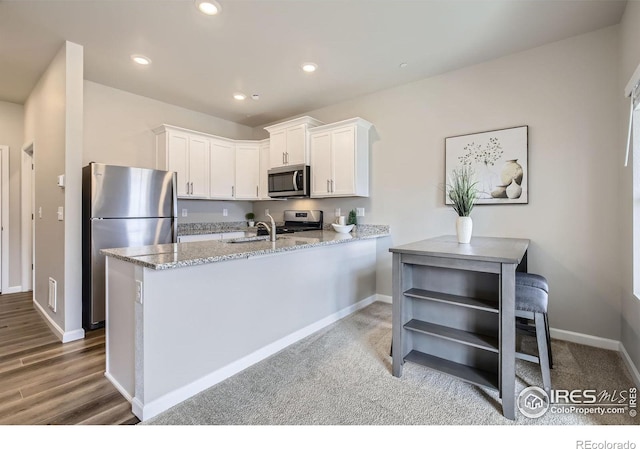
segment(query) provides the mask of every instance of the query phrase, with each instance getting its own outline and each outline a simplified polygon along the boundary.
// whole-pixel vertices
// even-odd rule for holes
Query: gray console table
[[[502,402],[503,414],[507,419],[515,419],[515,271],[526,264],[526,255],[529,239],[474,237],[469,244],[458,244],[456,236],[442,236],[391,248],[393,255],[393,312],[392,335],[393,375],[401,378],[404,361],[416,363],[442,372],[479,386],[498,390]]]

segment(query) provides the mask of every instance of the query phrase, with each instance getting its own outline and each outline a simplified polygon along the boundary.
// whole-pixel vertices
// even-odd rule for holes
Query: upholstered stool
[[[539,364],[541,369],[544,389],[550,392],[551,386],[550,369],[552,365],[551,343],[549,330],[548,313],[548,297],[549,289],[547,280],[542,276],[536,274],[516,272],[516,309],[517,329],[535,335],[538,349],[538,357],[518,352],[515,357]]]

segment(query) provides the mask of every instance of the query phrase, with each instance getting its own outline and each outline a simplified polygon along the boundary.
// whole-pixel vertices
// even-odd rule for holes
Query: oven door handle
[[[294,191],[298,191],[297,178],[298,172],[297,170],[293,172],[293,181]]]

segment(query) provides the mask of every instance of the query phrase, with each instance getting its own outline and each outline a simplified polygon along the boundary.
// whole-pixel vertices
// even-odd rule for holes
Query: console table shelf
[[[439,292],[430,291],[417,288],[411,288],[403,293],[404,295],[413,298],[439,302],[457,305],[463,307],[467,307],[490,312],[499,313],[498,302],[479,298],[462,296]]]
[[[456,342],[465,345],[470,346],[489,351],[499,353],[498,338],[489,336],[440,325],[415,319],[412,319],[402,327],[408,330],[430,335]]]
[[[515,420],[515,272],[519,265],[524,268],[529,240],[476,237],[468,244],[459,244],[455,236],[443,236],[392,248],[393,260],[393,332],[392,341],[393,375],[401,378],[403,365],[407,361],[434,369],[470,383],[500,391],[504,417]]]
[[[414,363],[433,369],[460,379],[467,382],[483,387],[490,388],[494,390],[499,390],[496,374],[472,367],[420,352],[421,351],[413,350],[405,356],[405,360]]]

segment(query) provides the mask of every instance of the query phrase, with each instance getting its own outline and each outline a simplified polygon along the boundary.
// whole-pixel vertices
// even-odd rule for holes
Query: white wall
[[[85,80],[84,85],[85,94],[84,109],[84,142],[83,165],[93,162],[149,168],[155,168],[155,135],[151,130],[164,123],[233,139],[249,139],[252,135],[252,128],[212,116],[179,107]],[[246,212],[251,210],[251,202],[202,201],[198,200],[179,200],[179,210],[187,209],[187,217],[179,216],[179,222],[226,221],[242,221]],[[223,208],[227,208],[229,215],[225,217],[222,213]]]
[[[35,273],[34,300],[61,334],[60,338],[64,341],[83,337],[81,318],[81,259],[80,255],[81,233],[80,211],[81,207],[80,171],[81,167],[83,47],[67,41],[54,58],[31,93],[25,104],[25,142],[34,142],[35,186]],[[57,312],[48,309],[48,280],[50,276],[57,281]],[[66,186],[63,190],[57,186],[57,175],[66,175]],[[57,207],[64,207],[65,219],[61,222],[57,218]],[[42,217],[37,213],[41,207]]]
[[[10,196],[9,205],[10,220],[9,225],[9,287],[20,287],[21,283],[21,217],[20,213],[21,189],[20,180],[21,156],[24,134],[24,106],[6,102],[0,102],[0,144],[9,145],[9,192]]]
[[[619,86],[616,93],[620,101],[620,121],[618,147],[613,154],[618,168],[620,199],[619,225],[620,239],[619,247],[621,260],[622,290],[621,340],[624,347],[636,366],[640,368],[640,300],[633,295],[633,256],[632,252],[633,232],[633,217],[632,212],[633,206],[632,187],[633,183],[632,174],[633,158],[631,158],[628,167],[623,166],[624,154],[627,136],[628,117],[628,98],[624,98],[623,90],[640,61],[640,2],[628,2],[620,27],[620,73]],[[635,267],[636,273],[639,267]]]
[[[529,270],[547,276],[551,287],[550,320],[552,327],[616,340],[620,340],[620,260],[618,254],[618,158],[612,157],[617,151],[619,130],[618,27],[611,27],[541,47],[306,113],[326,123],[359,116],[374,124],[371,167],[371,197],[366,200],[306,201],[304,206],[321,208],[330,216],[334,208],[362,204],[368,209],[363,223],[391,224],[392,246],[444,234],[454,234],[455,213],[444,205],[444,138],[451,136],[523,125],[529,125],[529,205],[478,206],[472,213],[475,235],[529,238],[531,242],[529,253]],[[391,295],[391,256],[382,250],[377,273],[377,293]],[[256,204],[258,216],[264,207],[279,211],[297,202]],[[258,128],[254,136],[262,136]]]

